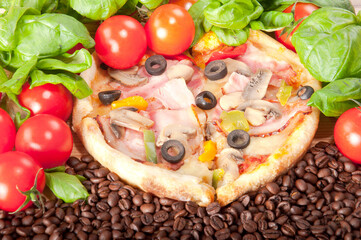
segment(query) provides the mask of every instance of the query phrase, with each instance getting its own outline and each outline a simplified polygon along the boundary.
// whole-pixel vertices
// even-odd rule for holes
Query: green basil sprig
[[[46,180],[46,184],[54,194],[57,197],[67,203],[71,203],[79,199],[85,199],[90,195],[86,189],[78,178],[77,176],[71,175],[64,172],[45,172]]]
[[[69,0],[69,4],[71,8],[72,8],[81,15],[94,20],[104,20],[110,17],[116,13],[126,2],[126,0],[109,0],[105,1],[95,0]]]
[[[343,9],[337,8],[321,8],[313,13],[307,18],[303,22],[294,34],[292,38],[292,42],[296,49],[301,61],[316,79],[325,82],[329,82],[348,77],[361,77],[361,55],[358,50],[361,49],[361,19],[358,19],[355,14]]]
[[[324,115],[332,117],[336,117],[341,115],[345,110],[358,106],[353,100],[361,102],[361,78],[345,78],[330,83],[326,86],[319,90],[314,93],[308,103],[309,105],[314,106],[318,108],[322,111]]]

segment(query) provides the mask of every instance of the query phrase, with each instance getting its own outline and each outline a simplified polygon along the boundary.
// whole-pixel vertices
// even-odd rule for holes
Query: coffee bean
[[[186,201],[185,207],[186,209],[191,215],[196,214],[198,209],[197,210],[198,206],[195,202],[189,201],[187,203]]]
[[[230,236],[230,230],[228,228],[225,228],[221,229],[215,232],[215,238],[218,240],[224,240],[229,238]]]
[[[281,228],[282,233],[283,233],[288,236],[292,237],[295,236],[296,232],[296,230],[292,225],[285,223],[287,224],[283,224]]]
[[[163,222],[167,220],[169,216],[169,215],[166,211],[162,210],[161,210],[157,212],[156,212],[153,217],[155,222]]]
[[[221,209],[221,207],[219,203],[218,202],[214,202],[210,204],[206,207],[206,211],[208,215],[212,215],[218,213]]]
[[[279,184],[277,184],[273,182],[274,183],[270,183],[266,184],[266,189],[272,194],[277,194],[280,190],[279,186],[277,185]]]
[[[257,222],[255,222],[252,220],[247,220],[243,222],[243,226],[244,230],[245,230],[250,233],[252,233],[256,232],[258,227],[256,223]]]
[[[307,189],[307,185],[305,181],[301,179],[297,179],[295,183],[296,188],[301,192],[305,192]]]

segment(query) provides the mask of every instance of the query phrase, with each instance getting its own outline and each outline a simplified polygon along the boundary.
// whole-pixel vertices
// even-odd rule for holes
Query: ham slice
[[[195,104],[194,96],[193,96],[192,92],[188,89],[184,79],[180,78],[176,78],[178,79],[172,79],[167,82],[161,87],[154,91],[154,92],[151,96],[157,99],[163,104],[165,108],[172,109],[177,109],[188,108]]]
[[[250,81],[250,78],[236,72],[233,72],[230,76],[228,80],[222,89],[224,94],[227,94],[235,92],[243,92],[247,86]]]

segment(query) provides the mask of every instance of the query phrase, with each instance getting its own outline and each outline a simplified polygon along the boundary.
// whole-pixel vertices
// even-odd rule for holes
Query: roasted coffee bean
[[[210,204],[206,207],[206,211],[208,215],[212,215],[218,213],[221,209],[221,207],[219,203],[218,202],[214,202]]]
[[[282,233],[283,233],[287,236],[293,237],[293,235],[294,237],[296,233],[296,229],[291,225],[286,223],[287,224],[283,224],[281,228]]]
[[[161,210],[157,212],[156,212],[153,217],[155,222],[161,223],[159,222],[164,222],[168,219],[169,215],[166,211],[162,210]]]

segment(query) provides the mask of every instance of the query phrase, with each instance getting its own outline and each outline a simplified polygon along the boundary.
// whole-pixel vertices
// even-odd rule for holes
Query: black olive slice
[[[214,108],[217,104],[217,100],[215,96],[211,92],[207,91],[203,91],[196,96],[195,100],[196,106],[204,110],[208,110]]]
[[[162,74],[166,70],[167,64],[166,60],[163,56],[159,55],[153,55],[146,60],[145,64],[145,68],[147,72],[151,75],[157,76]]]
[[[183,158],[185,154],[185,149],[183,145],[180,141],[172,139],[167,141],[162,145],[161,149],[161,153],[163,158],[170,163],[176,163],[180,162]],[[170,154],[169,151],[171,148],[175,150],[173,151],[177,154],[176,155]]]
[[[250,137],[248,133],[246,131],[237,129],[229,133],[227,137],[227,141],[228,145],[232,147],[232,148],[241,149],[245,148],[249,145],[250,141]]]
[[[224,78],[227,74],[227,67],[224,61],[220,60],[216,60],[211,62],[206,66],[204,73],[205,75],[208,79],[213,81],[218,80]]]
[[[121,95],[121,91],[119,90],[109,90],[107,91],[103,91],[98,93],[98,97],[102,104],[107,105],[111,104],[112,102],[117,100],[119,99]]]
[[[297,92],[297,96],[301,98],[303,100],[309,99],[312,95],[314,93],[314,89],[310,86],[304,86],[300,88]]]

